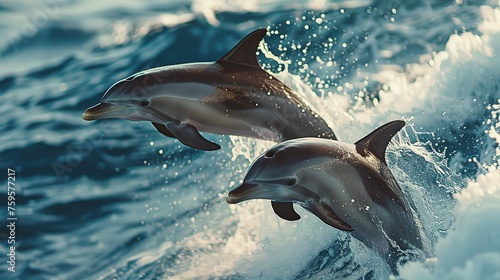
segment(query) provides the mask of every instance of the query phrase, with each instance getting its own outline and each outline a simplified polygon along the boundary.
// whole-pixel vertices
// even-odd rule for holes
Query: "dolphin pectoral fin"
[[[164,135],[168,137],[176,138],[167,128],[165,125],[159,124],[152,122],[153,126],[155,127],[157,131]]]
[[[180,124],[168,123],[165,128],[170,132],[182,143],[193,148],[210,151],[220,149],[220,146],[217,144],[209,141],[202,136],[194,126],[187,124]]]
[[[260,42],[267,33],[267,29],[258,29],[249,34],[244,38],[234,47],[227,53],[216,62],[222,64],[228,62],[247,65],[248,66],[255,66],[260,68],[260,66],[257,59],[256,52]]]
[[[320,202],[315,202],[311,203],[308,203],[309,210],[324,222],[329,225],[338,229],[346,231],[353,231],[354,228],[339,218],[335,213],[329,206],[324,203]]]
[[[300,215],[296,213],[293,207],[293,203],[291,202],[281,202],[271,201],[271,204],[274,211],[276,215],[285,220],[291,221],[295,221],[301,219]]]

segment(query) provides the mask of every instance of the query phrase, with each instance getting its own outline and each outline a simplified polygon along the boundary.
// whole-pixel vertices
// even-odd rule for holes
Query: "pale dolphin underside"
[[[114,84],[104,95],[100,103],[87,109],[83,114],[83,119],[88,120],[119,118],[135,121],[150,121],[159,132],[166,136],[176,138],[185,145],[202,150],[219,150],[219,145],[204,138],[199,132],[244,136],[281,142],[286,140],[303,137],[312,137],[336,139],[334,132],[316,112],[288,86],[262,69],[258,63],[256,53],[259,43],[268,31],[259,29],[248,35],[220,59],[212,63],[196,63],[168,66],[151,69],[137,73]]]
[[[380,127],[353,145],[332,140],[313,138],[305,138],[290,140],[276,145],[253,162],[244,179],[243,184],[228,193],[226,200],[230,204],[252,199],[267,199],[272,201],[273,209],[278,216],[286,220],[293,221],[300,219],[293,207],[293,203],[300,205],[327,224],[338,229],[351,232],[352,236],[358,239],[385,258],[394,274],[398,274],[398,264],[420,256],[423,249],[422,236],[418,220],[386,163],[385,156],[386,147],[394,135],[406,124],[402,121],[393,121]]]

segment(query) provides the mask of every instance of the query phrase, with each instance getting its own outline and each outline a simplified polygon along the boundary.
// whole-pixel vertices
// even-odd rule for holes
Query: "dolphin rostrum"
[[[120,118],[135,121],[150,121],[159,132],[166,136],[176,138],[185,145],[202,150],[215,150],[221,148],[218,144],[208,141],[198,131],[220,134],[226,134],[251,137],[279,142],[300,137],[316,137],[336,139],[335,134],[321,117],[312,109],[290,88],[261,68],[257,60],[256,52],[259,44],[266,33],[266,29],[259,29],[249,34],[220,59],[212,63],[192,63],[154,68],[137,73],[112,85],[103,96],[100,103],[87,109],[82,116],[84,120],[91,120],[111,118]]]
[[[296,203],[315,215],[325,223],[342,231],[350,231],[353,236],[386,258],[393,273],[397,275],[397,264],[412,256],[418,256],[423,248],[420,231],[412,211],[399,186],[388,167],[385,160],[386,147],[394,135],[405,125],[405,121],[392,121],[380,127],[353,145],[327,139],[309,138],[293,139],[276,145],[253,162],[242,185],[229,192],[226,201],[231,204],[253,199],[271,199],[274,212],[281,218],[291,221],[300,219],[299,215],[294,211],[292,203]]]

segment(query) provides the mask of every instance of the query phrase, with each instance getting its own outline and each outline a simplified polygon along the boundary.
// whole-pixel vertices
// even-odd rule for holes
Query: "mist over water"
[[[425,261],[405,264],[398,279],[498,279],[500,275],[500,225],[496,214],[500,209],[500,65],[500,2],[494,1],[225,1],[73,1],[57,0],[37,2],[0,3],[0,32],[6,36],[0,43],[0,115],[0,167],[16,169],[17,188],[16,195],[16,273],[9,272],[5,262],[9,244],[2,238],[0,279],[353,279],[388,279],[389,271],[383,259],[348,234],[329,227],[313,215],[296,206],[302,219],[294,223],[281,220],[273,212],[268,201],[251,201],[231,206],[224,201],[227,192],[240,184],[252,160],[274,145],[270,142],[231,136],[203,135],[223,147],[215,152],[196,151],[158,133],[149,123],[118,120],[88,122],[81,120],[82,111],[98,102],[105,91],[118,80],[145,69],[172,64],[216,60],[253,29],[267,27],[269,31],[257,55],[262,67],[291,87],[329,123],[341,140],[352,144],[383,123],[403,118],[408,125],[395,137],[387,152],[388,164],[421,222],[427,256]],[[0,201],[7,201],[7,192],[2,191]],[[6,211],[1,210],[0,219],[6,221]]]

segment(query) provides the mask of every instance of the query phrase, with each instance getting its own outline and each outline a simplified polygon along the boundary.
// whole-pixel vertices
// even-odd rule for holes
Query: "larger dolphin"
[[[336,139],[335,134],[321,117],[312,109],[290,88],[261,68],[256,57],[257,47],[267,31],[262,28],[249,34],[220,59],[212,63],[192,63],[155,68],[137,73],[112,85],[103,96],[100,103],[86,110],[82,117],[86,120],[113,118],[120,118],[135,121],[150,121],[159,132],[167,136],[176,138],[181,142],[191,147],[204,150],[220,149],[219,145],[206,140],[199,132],[245,136],[281,142],[285,140],[302,137],[318,137]]]
[[[301,218],[294,210],[292,203],[296,203],[315,215],[328,225],[344,231],[350,231],[352,235],[387,259],[393,273],[397,274],[397,264],[405,257],[418,255],[423,246],[420,230],[410,207],[385,161],[386,148],[392,137],[406,124],[402,121],[393,121],[382,126],[354,144],[348,144],[332,140],[312,138],[303,138],[286,141],[277,145],[259,157],[251,166],[242,185],[231,191],[226,199],[231,204],[253,199],[271,199],[274,211],[281,218],[292,221]]]

